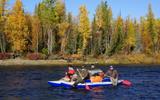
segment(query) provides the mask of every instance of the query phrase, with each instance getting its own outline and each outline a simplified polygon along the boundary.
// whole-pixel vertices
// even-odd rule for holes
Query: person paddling
[[[69,66],[68,69],[68,74],[72,75],[76,72],[75,71],[72,66]]]
[[[85,80],[88,79],[89,79],[89,73],[87,69],[77,69],[77,79],[73,85],[73,87],[76,87],[78,83],[85,83]]]
[[[68,70],[65,74],[66,74],[64,78],[61,79],[64,80],[68,82],[72,80],[72,78],[75,73],[75,71],[71,65],[70,67],[69,65]]]
[[[110,67],[105,76],[110,77],[110,79],[112,83],[113,86],[117,86],[118,82],[118,74],[117,70],[112,67],[114,66],[110,66]]]

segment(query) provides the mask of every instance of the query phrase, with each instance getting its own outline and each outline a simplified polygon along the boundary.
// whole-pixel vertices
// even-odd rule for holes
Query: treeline
[[[102,1],[98,6],[92,22],[90,21],[88,16],[88,12],[85,5],[82,5],[79,9],[79,16],[73,16],[72,13],[67,13],[66,9],[65,4],[62,0],[44,0],[36,6],[34,14],[30,14],[25,12],[23,8],[22,0],[16,0],[15,4],[14,4],[12,9],[8,9],[7,0],[0,0],[0,53],[10,52],[23,54],[32,53],[42,53],[46,55],[56,55],[54,54],[63,55],[72,55],[74,54],[82,56],[84,55],[101,56],[99,55],[111,56],[115,54],[130,54],[135,53],[152,54],[160,52],[160,19],[156,19],[152,10],[151,3],[148,7],[148,12],[145,17],[141,17],[140,20],[128,18],[124,19],[120,15],[114,19],[112,14],[112,10],[110,6],[106,2]]]

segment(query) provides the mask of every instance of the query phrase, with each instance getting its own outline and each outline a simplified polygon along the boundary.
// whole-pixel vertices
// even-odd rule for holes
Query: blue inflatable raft
[[[106,86],[104,87],[108,86],[112,86],[112,83],[109,78],[105,78],[105,80],[104,78],[102,82],[90,82],[90,80],[86,80],[86,82],[84,83],[80,83],[75,87],[79,89],[81,88],[85,88],[86,85],[90,87],[93,87]],[[60,80],[56,81],[48,81],[48,85],[49,84],[54,87],[60,87],[69,88],[73,88],[73,86],[74,82],[67,82],[63,80]],[[123,82],[123,80],[118,80],[118,84],[124,83]]]

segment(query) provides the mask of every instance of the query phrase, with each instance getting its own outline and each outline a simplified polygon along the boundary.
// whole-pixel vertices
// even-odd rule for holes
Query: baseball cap
[[[110,66],[110,70],[113,70],[114,69],[113,66]]]

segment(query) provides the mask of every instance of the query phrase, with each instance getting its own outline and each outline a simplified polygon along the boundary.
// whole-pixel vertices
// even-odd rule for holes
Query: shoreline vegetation
[[[10,59],[0,60],[0,66],[38,66],[38,65],[42,66],[46,66],[63,65],[87,65],[91,64],[104,65],[115,65],[122,64],[126,65],[135,64],[160,64],[160,55],[151,56],[147,55],[149,56],[142,54],[134,54],[132,55],[115,55],[111,57],[107,58],[108,57],[102,57],[102,56],[98,58],[85,57],[85,59],[56,59],[48,60],[50,59],[42,60],[31,60],[22,58]]]
[[[85,5],[80,5],[78,16],[74,16],[72,13],[67,11],[65,2],[62,0],[43,0],[36,5],[34,13],[30,14],[25,11],[23,5],[22,0],[15,0],[15,3],[12,5],[8,5],[8,0],[0,0],[0,65],[66,65],[71,64],[75,65],[88,64],[150,64],[160,64],[160,18],[156,18],[152,10],[152,6],[150,3],[148,6],[148,11],[145,16],[141,16],[140,20],[136,19],[133,19],[133,16],[129,16],[125,18],[122,17],[121,14],[114,18],[113,17],[114,12],[112,11],[112,7],[108,5],[106,0],[100,2],[96,8],[95,13],[92,20],[89,19],[88,10]]]

